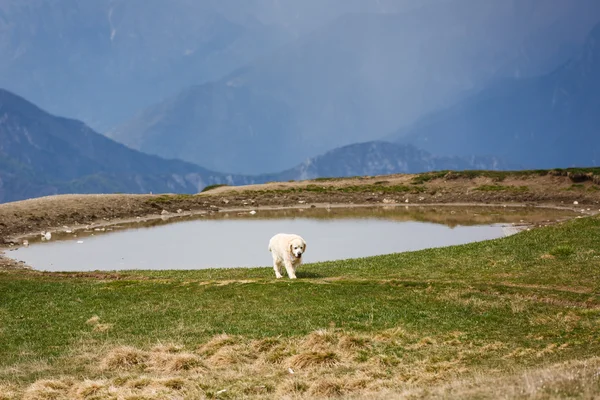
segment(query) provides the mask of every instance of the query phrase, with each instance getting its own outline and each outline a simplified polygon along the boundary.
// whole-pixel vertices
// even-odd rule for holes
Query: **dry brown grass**
[[[184,398],[186,381],[176,378],[168,379],[141,378],[129,381],[124,384],[106,379],[77,381],[67,380],[39,381],[30,386],[24,394],[23,400],[69,400],[112,399],[180,399]],[[194,390],[192,384],[189,393],[192,398],[205,398],[204,393],[198,390]]]
[[[499,302],[497,298],[489,300],[479,297],[480,292],[473,290],[449,290],[438,294],[437,298],[442,301],[445,301],[466,306],[478,311],[483,312],[502,307],[504,306],[503,302]]]
[[[321,350],[329,348],[334,345],[338,343],[339,339],[339,335],[331,331],[325,330],[319,330],[309,334],[301,343],[301,347],[306,350]]]
[[[306,368],[318,366],[332,366],[339,363],[340,359],[338,355],[334,352],[321,352],[311,351],[295,355],[289,359],[288,363],[290,367],[295,368]]]
[[[150,354],[148,362],[148,371],[165,372],[170,373],[184,371],[202,371],[205,369],[201,359],[198,355],[190,353],[172,353],[154,352]]]
[[[65,399],[67,394],[73,386],[73,382],[70,380],[58,380],[60,379],[48,380],[46,379],[37,381],[30,386],[26,391],[23,397],[24,400],[44,400]]]
[[[300,378],[290,378],[283,381],[278,387],[276,393],[278,398],[302,398],[299,396],[304,396],[310,387],[309,383],[304,380]]]
[[[200,353],[206,355],[211,355],[215,353],[223,347],[233,345],[239,342],[240,339],[234,336],[229,335],[225,334],[221,334],[214,337],[209,341],[200,347],[199,350]]]
[[[569,332],[580,326],[581,317],[571,312],[563,313],[562,312],[555,315],[551,315],[539,316],[535,318],[530,322],[535,325],[547,325],[552,326],[558,329],[569,331]]]
[[[99,381],[85,380],[77,386],[74,392],[75,396],[79,399],[83,399],[92,397],[101,398],[103,395],[107,397],[108,393],[107,386],[104,381]]]
[[[15,399],[17,398],[17,394],[19,389],[17,385],[12,383],[8,383],[0,382],[0,400],[10,400]]]
[[[236,348],[227,346],[221,348],[208,359],[209,365],[218,368],[227,366],[244,364],[248,362],[248,357],[242,352],[240,348]]]
[[[587,372],[583,364],[574,364],[569,375],[557,367],[529,371],[531,378],[547,382],[540,385],[521,380],[516,376],[496,372],[483,375],[490,369],[467,368],[466,360],[491,355],[514,368],[520,359],[539,359],[567,349],[569,345],[557,343],[537,348],[512,348],[501,342],[476,343],[465,340],[462,332],[448,333],[442,336],[417,337],[398,327],[371,337],[339,330],[320,330],[299,338],[282,340],[278,338],[252,340],[224,335],[215,336],[195,352],[186,351],[184,346],[160,343],[146,350],[126,346],[98,350],[95,360],[87,355],[87,371],[83,376],[37,381],[27,387],[13,387],[5,391],[15,394],[5,398],[23,398],[31,400],[60,399],[148,398],[152,399],[191,398],[285,398],[289,399],[322,398],[454,398],[458,392],[463,397],[494,397],[489,388],[512,384],[511,392],[525,391],[536,398],[538,392],[552,384],[562,387],[573,378],[580,387],[586,387],[598,377]],[[600,367],[600,359],[589,360],[589,366]],[[396,349],[403,349],[401,355],[396,354]]]
[[[318,381],[314,383],[311,387],[309,392],[312,396],[319,397],[339,397],[346,392],[345,387],[345,380],[337,378],[327,378]]]
[[[96,332],[104,332],[108,331],[112,329],[114,325],[112,324],[96,324],[94,327],[93,331]]]
[[[342,334],[339,340],[339,347],[344,350],[348,351],[349,350],[365,349],[371,347],[371,339],[367,337],[363,337],[356,335]]]
[[[148,357],[148,353],[130,346],[121,346],[123,347],[118,347],[112,350],[101,360],[100,365],[102,370],[127,370],[136,367],[145,367]]]
[[[167,344],[159,343],[152,348],[151,351],[157,353],[178,353],[182,351],[184,349],[183,346],[171,343],[165,343]]]
[[[86,324],[94,326],[98,324],[100,320],[99,316],[95,315],[94,315],[86,321]]]
[[[600,366],[600,358],[596,357],[587,360],[570,362],[556,364],[549,367],[537,368],[498,376],[480,375],[466,379],[458,379],[451,382],[426,388],[420,387],[415,387],[395,393],[381,393],[370,398],[377,399],[407,398],[416,399],[424,398],[433,399],[452,399],[456,398],[467,399],[554,399],[576,398],[587,399],[594,399],[600,397],[600,377],[598,373]]]
[[[219,398],[218,394],[228,393],[227,398],[267,398],[312,399],[337,398],[352,399],[454,399],[511,399],[520,398],[533,399],[596,398],[600,392],[600,383],[597,372],[600,365],[600,359],[596,358],[585,361],[559,364],[550,367],[509,374],[479,375],[465,379],[440,380],[433,384],[425,382],[411,382],[400,377],[384,380],[361,373],[336,376],[319,373],[300,376],[280,376],[276,386],[267,382],[257,382],[243,371],[220,382],[197,375],[182,377],[168,377],[142,376],[135,379],[108,379],[75,381],[71,379],[37,381],[27,389],[23,398],[28,400],[111,398],[119,399],[134,398],[157,399],[192,398]],[[206,382],[205,386],[197,383]]]
[[[251,343],[251,347],[255,352],[259,353],[263,353],[271,350],[275,347],[281,344],[280,340],[276,338],[265,338],[267,339],[256,340]]]

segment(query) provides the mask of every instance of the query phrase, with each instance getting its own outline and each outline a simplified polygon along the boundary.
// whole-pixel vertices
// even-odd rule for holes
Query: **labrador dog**
[[[281,267],[284,266],[290,279],[296,279],[296,268],[302,263],[302,255],[306,250],[306,243],[304,239],[298,235],[279,233],[274,236],[270,239],[268,248],[272,255],[273,259],[273,264],[276,278],[282,278]]]

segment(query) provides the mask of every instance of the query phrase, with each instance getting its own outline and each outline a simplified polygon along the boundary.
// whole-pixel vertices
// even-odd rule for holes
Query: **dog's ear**
[[[289,243],[289,252],[292,253],[293,253],[293,243],[291,240]]]
[[[307,245],[305,241],[303,241],[304,248],[303,251],[306,251]]]

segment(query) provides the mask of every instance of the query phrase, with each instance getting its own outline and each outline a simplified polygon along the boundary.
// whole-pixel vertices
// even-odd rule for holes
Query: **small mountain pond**
[[[451,206],[429,207],[393,207],[322,208],[292,209],[250,212],[220,212],[136,222],[107,227],[94,227],[72,232],[66,226],[63,232],[54,232],[50,241],[41,241],[41,236],[30,240],[30,245],[7,252],[7,256],[22,261],[36,269],[50,271],[66,271],[178,269],[194,269],[271,266],[271,257],[267,248],[269,240],[276,232],[295,233],[303,236],[307,243],[304,263],[362,257],[453,245],[498,238],[514,233],[530,224],[540,223],[575,217],[576,213],[571,211],[523,207],[474,207],[464,208]]]

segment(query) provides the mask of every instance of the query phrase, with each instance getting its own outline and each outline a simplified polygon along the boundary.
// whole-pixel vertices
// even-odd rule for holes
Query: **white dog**
[[[304,239],[298,235],[279,233],[272,237],[270,240],[268,249],[272,253],[274,269],[276,278],[282,278],[281,270],[281,266],[284,265],[290,279],[296,279],[296,268],[302,263],[302,255],[306,250],[306,243]]]

